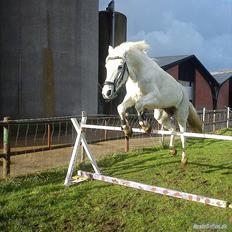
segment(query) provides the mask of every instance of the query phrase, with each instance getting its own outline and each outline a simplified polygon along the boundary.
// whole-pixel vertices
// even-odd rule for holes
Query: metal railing
[[[32,153],[35,155],[39,152],[49,151],[55,149],[69,147],[73,146],[75,140],[76,134],[75,130],[74,130],[70,120],[71,116],[69,117],[48,118],[21,120],[11,120],[7,117],[2,121],[0,121],[0,135],[1,139],[0,162],[0,170],[2,168],[3,178],[10,176],[11,168],[11,157],[17,156],[19,155]],[[202,126],[204,132],[211,132],[220,129],[230,127],[232,119],[232,110],[227,107],[226,109],[218,110],[208,110],[204,109],[198,112],[203,124]],[[86,132],[86,136],[88,143],[95,143],[101,141],[124,139],[124,135],[122,132],[88,129]],[[120,126],[120,118],[116,116],[92,115],[88,115],[88,124],[106,125],[115,126]],[[162,129],[154,119],[152,113],[147,113],[147,119],[152,125],[154,129]],[[137,115],[131,115],[127,118],[132,127],[139,127],[138,119]],[[125,144],[125,150],[129,150],[129,140]],[[82,116],[72,116],[80,120]],[[144,138],[149,135],[143,135]]]

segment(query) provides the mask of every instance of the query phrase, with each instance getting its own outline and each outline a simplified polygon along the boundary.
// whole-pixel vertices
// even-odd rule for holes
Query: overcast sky
[[[146,40],[151,46],[149,54],[154,57],[161,56],[195,54],[198,58],[208,70],[213,71],[228,69],[232,69],[232,0],[145,0],[115,0],[115,10],[127,15],[128,27],[127,41]],[[104,11],[110,1],[108,0],[99,0],[99,9]]]

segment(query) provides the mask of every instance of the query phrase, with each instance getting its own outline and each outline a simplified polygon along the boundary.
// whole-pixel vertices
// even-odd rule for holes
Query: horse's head
[[[107,100],[113,100],[117,95],[122,86],[125,85],[129,75],[127,66],[125,58],[123,56],[119,56],[117,55],[111,56],[110,51],[114,48],[110,47],[109,48],[109,54],[107,58],[106,59],[106,65],[105,65],[107,72],[107,74],[102,91],[103,98]]]

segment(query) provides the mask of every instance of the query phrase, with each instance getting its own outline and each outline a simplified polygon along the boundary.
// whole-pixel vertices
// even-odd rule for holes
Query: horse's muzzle
[[[105,82],[102,90],[102,95],[105,100],[110,101],[117,97],[117,93],[115,91],[114,85],[111,84],[107,84]]]
[[[107,96],[103,94],[102,93],[103,98],[106,102],[110,102],[111,101],[117,97],[117,94],[113,94],[109,96]]]

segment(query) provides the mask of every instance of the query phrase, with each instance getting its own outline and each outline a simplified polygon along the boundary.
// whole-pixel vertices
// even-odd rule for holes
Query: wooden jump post
[[[89,148],[85,137],[82,132],[82,128],[102,129],[105,130],[121,131],[121,127],[104,126],[83,124],[79,124],[75,118],[72,118],[71,120],[77,133],[77,137],[74,146],[68,170],[65,180],[64,185],[69,186],[74,184],[79,183],[88,179],[92,179],[114,184],[120,185],[137,189],[160,194],[172,197],[186,200],[222,208],[232,208],[232,204],[227,201],[216,199],[194,194],[179,191],[161,187],[149,185],[132,181],[117,178],[108,176],[105,176],[101,174],[96,162]],[[95,172],[95,173],[88,172],[80,170],[77,172],[77,176],[73,176],[74,169],[76,164],[77,152],[80,146],[81,142],[83,146]],[[184,132],[184,136],[188,137],[203,138],[219,139],[226,140],[232,140],[232,136],[213,135],[209,134],[201,134]],[[173,133],[168,131],[154,130],[153,129],[152,133],[160,134],[165,135],[163,134],[169,135],[173,134],[177,135],[181,135],[183,133],[177,132]],[[132,128],[133,132],[138,133],[143,133],[142,129],[136,128]]]

